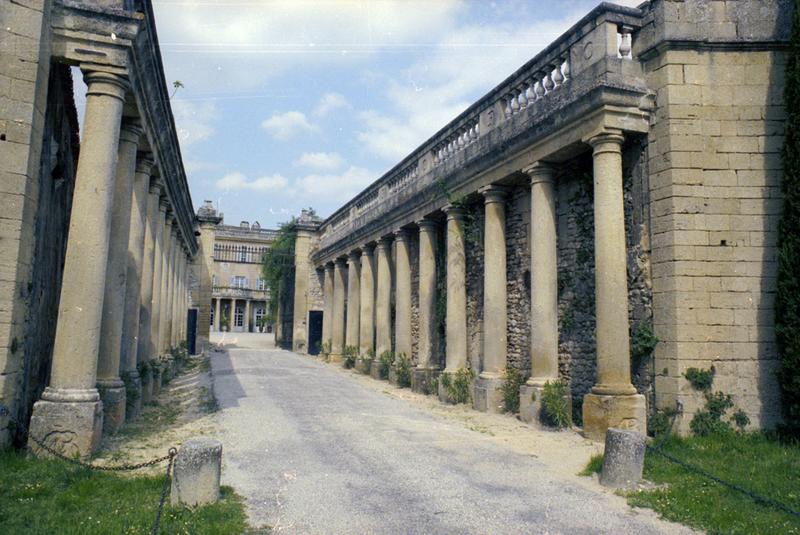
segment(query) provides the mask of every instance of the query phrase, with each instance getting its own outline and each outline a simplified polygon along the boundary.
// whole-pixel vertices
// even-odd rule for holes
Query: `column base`
[[[152,370],[150,369],[143,374],[140,378],[142,385],[142,397],[142,404],[147,404],[153,401],[153,389]]]
[[[475,380],[473,391],[473,408],[478,411],[494,413],[501,413],[505,412],[505,405],[501,389],[504,379],[498,374],[481,374]]]
[[[543,399],[544,384],[536,383],[526,383],[520,387],[520,419],[527,423],[549,427],[553,425],[548,419],[546,414],[543,410],[542,397]],[[572,418],[571,410],[572,404],[570,393],[568,392],[564,395],[568,409],[570,422]],[[558,379],[551,379],[555,381]]]
[[[369,372],[370,376],[375,379],[381,380],[380,371],[380,363],[377,358],[372,361]]]
[[[154,369],[152,372],[152,378],[151,382],[152,386],[152,397],[154,401],[160,393],[162,384],[162,373],[160,369]]]
[[[611,427],[636,431],[642,434],[646,434],[646,403],[645,398],[642,394],[624,395],[610,395],[590,393],[584,396],[583,407],[583,433],[586,438],[598,441],[604,441],[607,429]]]
[[[112,379],[110,380],[98,380],[97,387],[103,407],[103,432],[113,435],[124,425],[126,417],[126,392],[124,383],[118,379]]]
[[[69,457],[88,458],[99,448],[102,436],[103,424],[103,405],[96,390],[79,391],[93,393],[94,400],[68,401],[71,391],[52,389],[48,387],[40,400],[34,404],[30,421],[28,445],[35,455],[43,457],[52,456],[29,437],[35,437],[49,447]],[[53,400],[60,397],[65,400]]]
[[[357,357],[355,366],[355,370],[363,374],[370,374],[371,370],[371,361],[366,359],[358,358]]]
[[[136,419],[140,414],[143,401],[143,388],[142,381],[136,370],[129,372],[126,387],[126,411],[125,415],[126,421],[131,421]]]
[[[397,386],[398,384],[398,378],[395,366],[391,365],[389,369],[388,378],[388,382],[393,385]]]
[[[341,363],[343,360],[341,353],[335,353],[331,352],[329,355],[328,362],[333,363]]]
[[[412,391],[427,395],[438,394],[438,388],[432,384],[439,376],[442,372],[437,368],[421,368],[417,367],[412,370],[411,385]],[[436,391],[430,389],[432,388],[437,388]]]

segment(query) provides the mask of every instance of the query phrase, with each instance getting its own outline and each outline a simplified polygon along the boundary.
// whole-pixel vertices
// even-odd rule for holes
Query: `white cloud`
[[[333,92],[330,92],[323,95],[316,107],[313,114],[319,117],[323,117],[327,115],[332,111],[337,109],[351,107],[351,106],[347,99],[341,94]]]
[[[193,0],[172,0],[168,2],[154,2],[162,53],[180,60],[166,62],[172,66],[167,79],[179,79],[190,87],[213,91],[228,89],[237,92],[255,88],[268,79],[291,69],[303,70],[309,66],[358,60],[388,47],[429,43],[432,35],[441,35],[451,26],[455,16],[466,4],[461,0],[383,0],[379,2],[344,0],[312,1],[306,0],[238,1],[197,2]]]
[[[309,123],[304,113],[296,111],[290,111],[283,113],[277,113],[265,120],[261,124],[262,128],[268,131],[273,138],[278,140],[285,141],[299,134],[315,131],[317,127]]]
[[[197,142],[207,139],[213,135],[214,131],[213,123],[218,117],[217,111],[214,103],[209,101],[203,102],[198,102],[176,99],[171,102],[171,105],[175,121],[178,138],[183,149]]]
[[[288,180],[284,177],[280,175],[264,176],[251,181],[243,174],[239,172],[234,172],[226,175],[217,181],[215,184],[218,189],[227,190],[243,190],[266,191],[277,191],[284,190],[288,185]]]
[[[303,198],[313,202],[323,199],[327,202],[343,202],[350,199],[374,181],[378,176],[374,173],[361,167],[351,166],[341,174],[312,174],[298,179],[295,183],[298,192]]]
[[[322,171],[332,171],[339,168],[344,162],[341,156],[335,152],[330,153],[320,152],[313,153],[303,153],[294,163],[295,166],[304,167]]]

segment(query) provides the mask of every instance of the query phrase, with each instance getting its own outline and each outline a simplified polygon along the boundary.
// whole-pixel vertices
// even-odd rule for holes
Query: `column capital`
[[[616,130],[606,130],[583,140],[587,143],[592,146],[594,154],[605,152],[621,152],[621,148],[624,138],[622,131]]]
[[[159,208],[161,212],[166,214],[170,205],[170,204],[166,196],[162,195],[159,199]]]
[[[555,179],[555,166],[546,162],[538,161],[522,170],[522,172],[530,178],[531,185],[539,183],[553,183]]]
[[[434,220],[424,219],[417,220],[416,223],[419,227],[421,232],[435,232],[437,224]]]
[[[361,257],[361,253],[357,250],[353,250],[348,253],[348,258],[349,262],[354,263],[358,262],[359,261]]]
[[[119,99],[124,102],[126,93],[130,86],[129,82],[125,77],[108,72],[91,70],[83,70],[83,77],[87,87],[87,96],[107,96]]]
[[[401,242],[407,242],[409,237],[409,233],[408,229],[404,228],[399,228],[393,232],[396,241]]]
[[[442,211],[446,214],[448,220],[463,220],[466,212],[464,207],[459,205],[448,204],[442,207]]]
[[[382,236],[378,241],[376,247],[378,250],[389,251],[391,247],[391,245],[393,238],[392,236]]]
[[[505,197],[507,193],[507,188],[494,184],[479,188],[478,192],[484,196],[484,204],[500,203],[504,202]]]
[[[140,122],[137,118],[127,117],[123,117],[120,128],[120,142],[130,142],[138,145],[140,137],[145,132]]]
[[[327,272],[333,272],[334,268],[334,263],[332,262],[326,262],[328,263],[324,264],[323,269]]]
[[[136,160],[136,173],[147,175],[149,178],[152,168],[155,163],[152,153],[148,152],[138,152]]]
[[[167,227],[171,227],[175,217],[174,213],[170,210],[166,210],[165,213],[165,224]]]
[[[368,244],[366,244],[361,247],[361,257],[364,258],[370,258],[373,256],[375,247]]]
[[[337,267],[341,268],[345,268],[347,264],[347,259],[343,257],[338,257],[340,258],[336,258],[334,262],[336,266]]]
[[[161,180],[157,177],[151,175],[149,185],[149,193],[160,197],[161,192],[163,187]]]

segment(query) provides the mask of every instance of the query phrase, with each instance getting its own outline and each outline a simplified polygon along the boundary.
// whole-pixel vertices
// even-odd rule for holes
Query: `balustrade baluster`
[[[631,29],[628,27],[622,26],[619,31],[621,35],[620,43],[619,48],[619,53],[620,57],[625,58],[631,58]]]
[[[552,76],[555,88],[559,87],[563,84],[564,78],[561,71],[561,62],[559,61],[554,67],[553,74]]]
[[[524,84],[524,82],[520,90],[518,99],[520,107],[520,109],[524,109],[528,106],[528,102],[526,94],[526,88]]]
[[[545,90],[542,83],[543,74],[540,70],[535,74],[536,80],[534,88],[534,91],[536,95],[537,100],[541,99],[545,95]]]
[[[553,70],[552,66],[548,66],[548,70],[545,75],[544,80],[544,84],[545,94],[550,93],[554,89],[555,85],[552,76],[552,70]]]

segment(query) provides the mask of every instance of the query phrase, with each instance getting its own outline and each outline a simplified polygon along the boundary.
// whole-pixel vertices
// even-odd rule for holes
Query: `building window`
[[[234,319],[234,327],[243,327],[244,323],[244,308],[236,306],[235,310]]]
[[[261,278],[257,278],[256,283],[256,289],[261,291],[266,290],[266,282],[265,280]]]
[[[247,248],[245,246],[241,246],[239,252],[239,261],[242,262],[247,262],[248,260]]]
[[[262,320],[265,315],[265,309],[262,307],[256,307],[254,311],[254,317],[255,323],[257,327],[263,327],[262,322]]]
[[[234,276],[231,280],[231,286],[234,288],[243,289],[247,289],[247,278],[243,276]]]
[[[210,310],[210,325],[212,325],[213,327],[214,321],[215,310],[213,306],[212,306]]]

